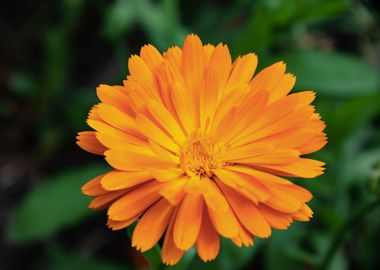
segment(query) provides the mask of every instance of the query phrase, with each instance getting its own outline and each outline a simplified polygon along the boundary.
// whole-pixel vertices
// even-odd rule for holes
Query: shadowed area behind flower
[[[203,132],[193,130],[192,121],[176,128],[158,102],[150,102],[149,108],[159,119],[140,116],[133,121],[123,116],[130,113],[111,105],[106,93],[117,88],[105,85],[121,85],[129,73],[134,84],[139,83],[136,77],[141,71],[137,56],[128,61],[131,55],[140,55],[144,60],[151,59],[153,48],[144,44],[153,44],[161,54],[174,45],[181,47],[188,33],[198,33],[207,52],[220,42],[228,45],[232,60],[244,60],[238,73],[240,77],[253,75],[255,55],[242,56],[252,52],[257,54],[256,76],[270,66],[282,74],[291,73],[297,77],[292,94],[310,100],[324,120],[329,143],[316,154],[317,146],[302,149],[301,158],[324,161],[326,169],[322,176],[318,170],[308,176],[317,179],[298,179],[293,171],[282,177],[313,193],[313,200],[305,192],[303,198],[315,214],[309,222],[295,222],[286,230],[278,231],[274,229],[268,239],[254,238],[254,247],[237,247],[230,239],[220,238],[220,248],[216,259],[205,264],[198,256],[201,245],[187,250],[173,269],[377,269],[380,265],[376,250],[379,239],[379,168],[380,164],[379,131],[380,98],[379,63],[379,8],[376,2],[338,0],[300,1],[158,1],[140,0],[90,1],[62,1],[47,3],[25,2],[22,10],[15,2],[2,5],[0,29],[4,41],[0,46],[0,88],[4,89],[0,103],[1,130],[0,175],[4,244],[0,253],[2,269],[19,269],[23,267],[41,269],[166,269],[161,260],[165,240],[141,255],[132,245],[146,248],[154,244],[148,233],[161,228],[151,226],[152,222],[144,222],[139,226],[132,224],[126,229],[113,231],[106,227],[105,211],[94,212],[86,208],[91,200],[79,192],[82,186],[96,176],[114,196],[121,196],[132,184],[116,180],[126,176],[124,166],[141,166],[141,156],[134,154],[134,163],[120,163],[121,154],[114,151],[105,157],[111,164],[121,166],[118,171],[107,173],[112,169],[101,157],[86,153],[75,145],[74,135],[80,130],[90,130],[85,122],[89,109],[101,99],[108,100],[92,110],[90,117],[103,116],[102,121],[94,118],[88,122],[95,130],[104,128],[103,121],[129,129],[138,121],[138,131],[151,138],[149,146],[154,155],[178,154],[148,163],[161,166],[173,162],[179,165],[169,175],[196,176],[210,179],[221,178],[210,182],[236,193],[236,183],[221,181],[230,178],[228,174],[262,173],[257,178],[280,173],[262,160],[244,153],[274,151],[288,141],[274,136],[277,146],[273,148],[257,145],[246,151],[239,151],[237,137],[243,138],[248,130],[238,119],[253,119],[255,107],[245,98],[247,113],[228,111],[236,118],[219,119],[223,128],[213,125],[210,117],[199,117],[199,127],[215,129],[216,139]],[[91,131],[79,134],[88,152],[101,153],[112,145],[123,150],[123,144],[100,134],[96,137],[105,144],[93,144],[94,135]],[[268,183],[263,181],[261,189],[239,188],[253,199],[264,200]],[[151,183],[151,172],[134,170],[133,183]],[[169,202],[154,205],[167,219],[171,218],[171,206],[177,201],[174,196]],[[215,223],[203,211],[209,206],[222,207],[211,200],[191,211],[202,211],[201,222]],[[246,218],[244,225],[250,234],[269,235],[270,230],[254,231],[258,228]],[[85,185],[84,192],[101,198],[103,191],[95,185]],[[306,128],[292,142],[292,148],[311,137]],[[274,116],[281,116],[293,101],[289,100],[272,111]],[[170,240],[189,247],[194,238],[183,238],[180,234]],[[161,185],[167,184],[168,173],[155,170],[155,177]],[[159,139],[153,136],[155,125],[168,127]],[[239,207],[240,219],[249,217],[255,210]],[[259,166],[237,166],[233,171],[230,165],[238,163],[261,162]],[[246,138],[261,140],[268,134],[263,131],[255,134]],[[177,101],[188,105],[189,97],[176,96]],[[115,209],[115,217],[134,213]],[[133,230],[148,242],[133,240]],[[153,206],[149,212],[149,220],[157,220]],[[116,104],[125,104],[124,95],[115,98]],[[193,110],[194,106],[180,112],[181,118],[187,121],[185,112]],[[100,198],[90,203],[95,208],[103,204]],[[308,104],[301,117],[314,112]],[[139,202],[133,209],[136,216],[143,205]],[[215,254],[217,245],[210,246],[208,255]],[[229,141],[237,150],[228,147],[219,141]],[[267,102],[275,104],[278,97],[272,95]],[[296,203],[275,205],[298,208]],[[215,68],[223,68],[221,55]],[[289,74],[285,80],[290,83],[296,79]],[[127,224],[112,222],[115,229]],[[228,104],[237,105],[232,97],[228,97]],[[284,128],[293,122],[289,119],[283,122]],[[199,201],[198,195],[192,197],[188,202]],[[281,158],[267,156],[272,162]],[[202,110],[201,115],[208,115],[212,112]],[[287,198],[295,191],[287,190]],[[182,124],[177,115],[173,119]],[[203,191],[195,185],[191,189]],[[216,236],[208,231],[207,236]]]

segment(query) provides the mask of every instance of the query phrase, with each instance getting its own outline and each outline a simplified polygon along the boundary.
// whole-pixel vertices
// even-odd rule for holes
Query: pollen
[[[218,144],[214,144],[208,139],[192,139],[184,144],[180,152],[180,166],[188,176],[196,176],[194,175],[202,176],[213,177],[212,170],[223,167],[225,165],[223,161],[217,158],[223,151],[223,147]]]

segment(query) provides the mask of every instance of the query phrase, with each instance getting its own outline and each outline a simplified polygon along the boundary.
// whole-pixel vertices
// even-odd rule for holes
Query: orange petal
[[[137,224],[134,230],[132,238],[132,246],[139,250],[143,253],[151,248],[158,242],[165,230],[167,226],[173,211],[174,207],[168,202],[163,198],[148,209]]]
[[[229,76],[231,71],[232,61],[231,63],[231,58],[229,50],[227,46],[221,43],[216,46],[216,47],[212,55],[209,63],[209,67],[213,68],[216,72],[216,73],[219,80],[218,86],[219,84],[220,89],[224,89]],[[220,98],[222,97],[221,95]]]
[[[296,212],[300,209],[302,204],[301,203],[298,199],[291,194],[282,189],[282,187],[271,185],[270,187],[269,185],[267,186],[270,191],[271,195],[269,199],[265,202],[265,204],[272,208],[281,212],[290,213]]]
[[[136,185],[144,183],[152,179],[152,177],[148,172],[142,171],[138,172],[134,172],[116,171],[116,170],[108,173],[104,175],[101,181],[101,184],[104,189],[109,190],[118,190],[127,188],[132,187]]]
[[[198,236],[202,220],[203,199],[201,195],[197,194],[187,194],[183,200],[178,211],[177,217],[175,222],[173,234],[174,240],[175,245],[181,250],[187,250],[192,247],[196,240]]]
[[[216,211],[209,207],[208,208],[208,212],[211,220],[217,232],[223,236],[228,238],[237,236],[239,232],[239,227],[237,219],[230,207],[227,208],[226,211]]]
[[[307,202],[311,200],[313,196],[310,191],[298,185],[295,184],[284,186],[283,185],[276,187],[278,188],[282,189],[280,190],[286,193],[290,196],[292,196],[296,198],[300,201],[303,202]]]
[[[173,179],[172,181],[166,183],[166,185],[159,191],[161,195],[167,199],[171,204],[176,205],[180,203],[184,197],[185,196],[184,187],[188,180],[188,176],[184,176],[177,179]]]
[[[189,91],[195,91],[197,87],[199,87],[202,79],[204,67],[203,56],[203,46],[201,41],[198,36],[193,34],[189,34],[186,38],[183,45],[182,54],[182,71],[187,87]]]
[[[262,201],[266,201],[269,197],[270,194],[268,189],[265,186],[258,182],[248,175],[237,172],[224,169],[218,169],[213,171],[222,182],[227,185],[234,189],[238,192],[242,194],[254,202]]]
[[[196,246],[197,252],[200,258],[205,262],[215,259],[219,252],[220,246],[220,239],[219,235],[212,224],[206,209],[203,210],[202,223],[201,228],[197,239]]]
[[[89,196],[96,196],[108,193],[108,191],[103,188],[101,184],[101,180],[105,174],[102,174],[87,182],[81,189],[82,193]]]
[[[79,141],[76,142],[78,146],[79,146],[86,151],[94,154],[103,155],[107,148],[96,139],[96,132],[92,131],[86,131],[84,132],[79,132],[77,137],[75,138]]]
[[[286,66],[284,62],[278,62],[268,67],[267,67],[261,71],[251,80],[250,85],[252,89],[252,91],[258,91],[263,89],[267,90],[271,90],[281,79],[285,72]]]
[[[163,57],[168,60],[172,61],[174,63],[179,67],[181,63],[182,53],[182,49],[177,46],[174,46],[170,48],[165,52],[164,51]]]
[[[204,199],[208,207],[213,209],[215,211],[222,211],[220,212],[228,211],[229,206],[227,201],[225,197],[219,188],[215,183],[214,181],[207,178],[205,178],[201,180],[204,183],[205,187],[205,191],[203,194]]]
[[[177,121],[169,111],[162,104],[162,103],[157,102],[153,101],[148,104],[148,108],[151,113],[159,123],[171,136],[175,141],[182,141],[185,139],[185,135],[182,130]]]
[[[231,206],[236,215],[242,224],[253,234],[259,237],[265,238],[271,236],[271,228],[269,224],[260,213],[255,204],[224,184],[221,184],[221,187]]]
[[[273,152],[274,148],[273,144],[267,143],[251,143],[253,144],[249,144],[242,146],[236,148],[228,149],[223,153],[220,156],[221,159],[228,161],[237,161],[237,162],[242,159],[247,158],[256,157],[265,154],[269,152]]]
[[[296,81],[296,77],[292,74],[288,73],[281,77],[281,78],[273,88],[269,89],[270,95],[269,103],[276,101],[282,97],[286,96],[291,90],[294,86]]]
[[[260,130],[277,121],[279,121],[294,110],[299,100],[299,97],[295,95],[289,95],[267,106],[265,110],[261,112],[260,117],[254,118],[251,122],[249,126],[244,130],[243,135],[238,136],[237,138],[231,141],[230,146],[233,147],[237,147],[251,142],[252,140],[251,136],[255,136],[255,133]]]
[[[237,106],[237,111],[235,117],[233,121],[234,125],[233,129],[230,129],[229,132],[224,132],[221,136],[220,140],[225,141],[228,146],[231,142],[236,141],[251,134],[248,128],[257,118],[261,117],[264,110],[267,105],[268,99],[268,93],[265,91],[260,91],[255,93],[247,93],[246,95]]]
[[[94,209],[98,209],[107,207],[113,202],[123,195],[128,191],[124,190],[120,190],[118,191],[112,191],[98,196],[91,201],[89,205],[89,208]]]
[[[307,106],[299,109],[296,109],[281,118],[274,121],[259,129],[257,129],[251,134],[244,139],[245,142],[252,142],[265,139],[265,138],[279,134],[279,133],[288,132],[295,128],[302,126],[307,126],[308,121],[310,121],[314,111],[314,108],[311,106]],[[287,145],[286,146],[287,148],[291,148]]]
[[[159,51],[153,46],[149,44],[143,46],[140,51],[140,56],[143,60],[148,66],[152,72],[154,74],[160,65],[162,63],[163,59]]]
[[[235,237],[230,238],[233,242],[233,243],[239,247],[246,246],[246,247],[253,246],[254,244],[253,238],[250,232],[248,232],[239,222],[239,232],[237,236]]]
[[[178,168],[174,167],[173,168],[169,168],[153,170],[149,170],[149,171],[153,177],[157,180],[161,182],[165,182],[173,180],[173,179],[181,177],[184,174],[182,170]]]
[[[137,215],[129,219],[122,221],[115,221],[111,219],[108,219],[107,224],[107,226],[113,230],[119,230],[123,229],[127,227],[136,221],[139,216],[140,215]]]
[[[232,70],[227,83],[226,90],[225,88],[226,93],[233,90],[240,85],[248,83],[248,82],[252,77],[256,69],[257,65],[257,57],[254,53],[250,53],[236,59]]]
[[[256,167],[259,167],[272,170],[273,173],[279,175],[284,175],[297,177],[310,178],[314,178],[319,175],[323,174],[324,168],[322,167],[325,163],[315,160],[303,158],[299,158],[287,164],[261,164]]]
[[[123,151],[109,150],[105,152],[106,160],[110,165],[116,169],[126,171],[137,171],[153,169],[160,169],[175,167],[175,163],[170,162],[160,159],[157,157],[138,153]]]
[[[165,132],[152,122],[149,118],[144,115],[141,114],[137,116],[136,121],[138,129],[140,130],[142,134],[169,150],[176,153],[179,149],[178,145],[173,141],[173,139],[168,136]]]
[[[227,166],[226,169],[243,173],[251,176],[256,179],[254,180],[271,184],[292,185],[294,184],[290,181],[286,179],[276,176],[272,174],[257,170],[254,169],[249,167],[243,166],[238,166],[234,165],[236,166]]]
[[[98,108],[99,104],[94,105],[92,108],[91,108],[89,113],[88,114],[88,118],[86,119],[94,120],[103,121],[100,117],[98,113]]]
[[[149,140],[149,143],[151,151],[154,152],[157,157],[168,162],[179,164],[179,158],[177,154],[172,152],[164,147],[157,143],[152,140]]]
[[[156,181],[152,181],[148,183],[143,185],[142,185],[126,194],[111,205],[111,206],[108,210],[108,216],[113,220],[118,221],[122,221],[130,218],[142,212],[158,200],[161,196],[158,192],[162,185],[162,183]]]
[[[130,106],[130,102],[125,88],[121,86],[114,86],[102,85],[104,84],[97,86],[97,94],[99,98],[102,102],[113,106],[124,112],[129,115],[133,116],[135,114]]]
[[[131,144],[142,145],[146,145],[146,141],[140,137],[129,134],[122,131],[103,122],[95,120],[87,120],[88,125],[100,133],[116,139],[119,140],[131,143]]]
[[[301,125],[295,128],[290,126],[287,130],[278,132],[279,131],[275,131],[270,135],[264,135],[264,137],[260,139],[256,140],[256,143],[270,143],[280,148],[292,148],[300,151],[301,155],[302,154],[301,150],[303,145],[310,142],[315,136],[317,133],[313,128],[303,125]]]
[[[231,160],[238,163],[243,164],[248,164],[256,166],[267,165],[274,166],[278,165],[289,164],[298,160],[299,158],[299,154],[300,154],[297,150],[280,148],[276,148],[272,150],[272,151],[261,154],[261,155],[244,158],[243,158],[236,160]]]
[[[128,68],[131,74],[132,75],[128,77],[128,81],[133,81],[139,85],[139,89],[141,90],[141,94],[147,99],[159,99],[158,90],[157,84],[154,76],[151,70],[142,58],[136,55],[132,55],[129,59],[128,64]]]
[[[305,106],[309,105],[313,102],[316,97],[316,93],[313,91],[304,91],[296,93],[292,94],[295,95],[296,95],[299,97],[299,101],[296,108],[304,107]]]
[[[211,132],[216,135],[215,132],[225,118],[228,117],[228,113],[235,107],[235,111],[236,109],[236,105],[239,101],[245,97],[248,90],[248,88],[244,85],[240,87],[229,93],[225,96],[223,98],[217,107],[213,117],[210,132]]]
[[[147,143],[141,144],[135,144],[123,139],[124,138],[117,138],[107,135],[98,132],[95,137],[104,145],[109,149],[113,149],[123,151],[133,152],[136,153],[152,155],[153,153],[148,144]]]
[[[199,176],[196,175],[189,178],[188,179],[184,187],[184,192],[188,193],[189,194],[204,194],[205,190],[205,185]]]
[[[313,215],[313,211],[305,204],[303,204],[299,211],[295,213],[292,213],[292,218],[293,216],[294,220],[301,221],[309,221],[310,219]]]
[[[171,97],[174,107],[181,122],[182,126],[186,130],[187,134],[191,134],[194,130],[196,125],[196,120],[195,105],[190,97],[189,99],[190,93],[180,83],[176,82],[171,87]]]
[[[280,212],[273,209],[263,204],[259,204],[258,208],[260,212],[263,216],[268,222],[271,226],[272,227],[280,230],[284,230],[288,229],[293,220],[291,215],[289,214]]]
[[[182,257],[184,253],[185,252],[177,248],[174,242],[173,237],[173,230],[177,215],[178,210],[178,206],[172,215],[171,219],[170,219],[168,228],[166,232],[165,237],[163,244],[162,251],[162,259],[163,263],[169,265],[173,265],[177,263]]]
[[[212,54],[214,51],[215,47],[213,45],[209,44],[205,45],[203,47],[204,65],[206,67],[207,67],[210,61]]]
[[[139,131],[138,131],[136,126],[135,119],[113,106],[104,103],[100,103],[98,107],[98,113],[99,115],[104,121],[117,128],[132,134],[139,134]]]
[[[303,154],[307,154],[312,153],[319,150],[324,146],[327,144],[327,139],[326,135],[322,132],[318,134],[308,142],[300,146],[299,147],[299,151]],[[318,120],[320,123],[324,125],[323,122]]]
[[[218,76],[216,72],[213,68],[207,68],[204,75],[205,79],[204,87],[201,87],[200,96],[200,106],[199,110],[200,116],[200,128],[207,130],[207,125],[206,127],[207,122],[213,117],[217,104],[219,88],[219,80]]]

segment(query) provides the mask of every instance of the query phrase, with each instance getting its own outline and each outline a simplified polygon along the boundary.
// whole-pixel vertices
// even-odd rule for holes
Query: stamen
[[[212,144],[210,140],[206,139],[198,139],[192,139],[185,143],[181,149],[180,154],[180,162],[181,166],[185,173],[191,176],[197,175],[202,176],[212,177],[213,175],[212,170],[218,168],[223,167],[224,165],[223,161],[219,160],[218,157],[224,148],[217,144]]]

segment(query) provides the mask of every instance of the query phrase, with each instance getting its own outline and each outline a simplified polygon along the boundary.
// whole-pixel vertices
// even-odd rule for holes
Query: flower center
[[[199,176],[203,176],[212,177],[213,175],[212,170],[223,166],[225,162],[218,160],[218,156],[223,150],[221,146],[217,144],[213,144],[207,139],[193,139],[184,144],[181,149],[180,154],[180,161],[181,167],[187,175],[192,176],[198,175]]]

